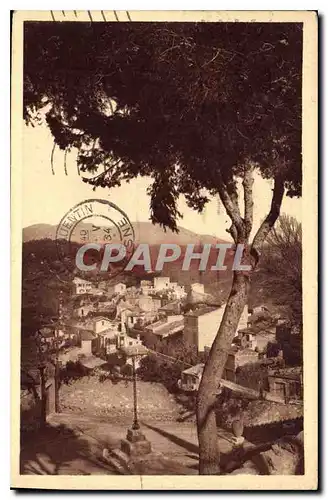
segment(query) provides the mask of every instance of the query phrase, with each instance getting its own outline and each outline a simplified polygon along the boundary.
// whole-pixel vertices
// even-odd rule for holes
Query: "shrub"
[[[268,358],[272,358],[277,357],[281,349],[281,345],[277,342],[268,342],[266,352]]]
[[[173,392],[177,391],[177,383],[180,377],[181,372],[181,368],[180,363],[174,363],[160,359],[160,357],[153,354],[151,354],[141,359],[140,366],[137,371],[138,376],[144,381],[153,382],[158,382],[163,384],[169,391]]]
[[[131,365],[130,364],[126,364],[121,368],[120,373],[125,377],[132,377],[133,375],[133,369]]]
[[[267,378],[268,366],[260,363],[248,363],[244,365],[237,368],[236,373],[236,383],[249,388],[256,390],[265,389],[267,386]]]
[[[79,361],[75,362],[71,361],[68,361],[65,367],[61,369],[60,374],[60,379],[62,383],[68,384],[73,381],[79,379],[83,377],[87,374],[87,370],[86,369]]]

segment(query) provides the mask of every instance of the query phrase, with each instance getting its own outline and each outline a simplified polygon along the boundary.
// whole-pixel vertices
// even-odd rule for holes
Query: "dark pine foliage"
[[[201,210],[208,199],[203,188],[212,194],[217,194],[221,181],[229,186],[249,162],[256,164],[265,178],[283,177],[288,196],[301,195],[301,102],[302,24],[292,23],[43,23],[29,22],[25,24],[24,95],[24,117],[27,122],[31,122],[31,110],[39,109],[47,104],[52,107],[45,117],[57,144],[62,149],[79,148],[78,162],[85,181],[97,186],[112,187],[137,176],[150,176],[153,182],[150,188],[152,221],[177,230],[177,197],[183,193],[192,209]]]

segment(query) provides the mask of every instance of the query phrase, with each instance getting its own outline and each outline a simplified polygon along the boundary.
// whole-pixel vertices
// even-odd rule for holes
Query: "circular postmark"
[[[113,203],[102,199],[88,199],[77,204],[66,213],[58,225],[56,232],[56,242],[59,258],[70,271],[78,270],[86,272],[90,271],[107,273],[107,277],[115,276],[124,270],[134,251],[134,229],[126,213]]]

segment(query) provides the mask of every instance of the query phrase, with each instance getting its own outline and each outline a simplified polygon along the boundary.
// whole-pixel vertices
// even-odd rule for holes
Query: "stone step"
[[[105,448],[103,451],[103,458],[107,464],[108,463],[118,474],[123,475],[127,475],[131,473],[119,462],[119,460],[114,457],[109,450]]]
[[[113,458],[120,462],[120,464],[124,467],[131,473],[130,467],[129,466],[129,462],[130,460],[127,454],[122,451],[121,449],[116,448],[111,450],[110,449],[110,453]]]

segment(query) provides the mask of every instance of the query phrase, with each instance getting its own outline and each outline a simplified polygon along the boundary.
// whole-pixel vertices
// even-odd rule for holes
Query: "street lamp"
[[[132,430],[139,431],[140,427],[138,419],[138,411],[137,388],[136,364],[136,358],[142,356],[146,355],[148,353],[148,349],[144,345],[140,344],[136,344],[131,346],[124,346],[120,348],[126,356],[132,358],[133,378],[133,415],[134,415],[133,419]]]
[[[133,377],[133,391],[134,411],[134,418],[132,428],[134,430],[139,430],[140,426],[138,420],[138,416],[137,395],[137,388],[136,373],[135,360],[136,356],[134,354],[132,357]]]
[[[121,450],[129,456],[132,457],[137,457],[151,453],[151,444],[145,437],[140,430],[138,419],[137,383],[136,370],[136,358],[147,354],[148,350],[143,344],[136,344],[134,345],[121,347],[121,349],[126,356],[132,358],[133,376],[133,401],[134,415],[132,428],[128,429],[126,439],[121,440]]]

